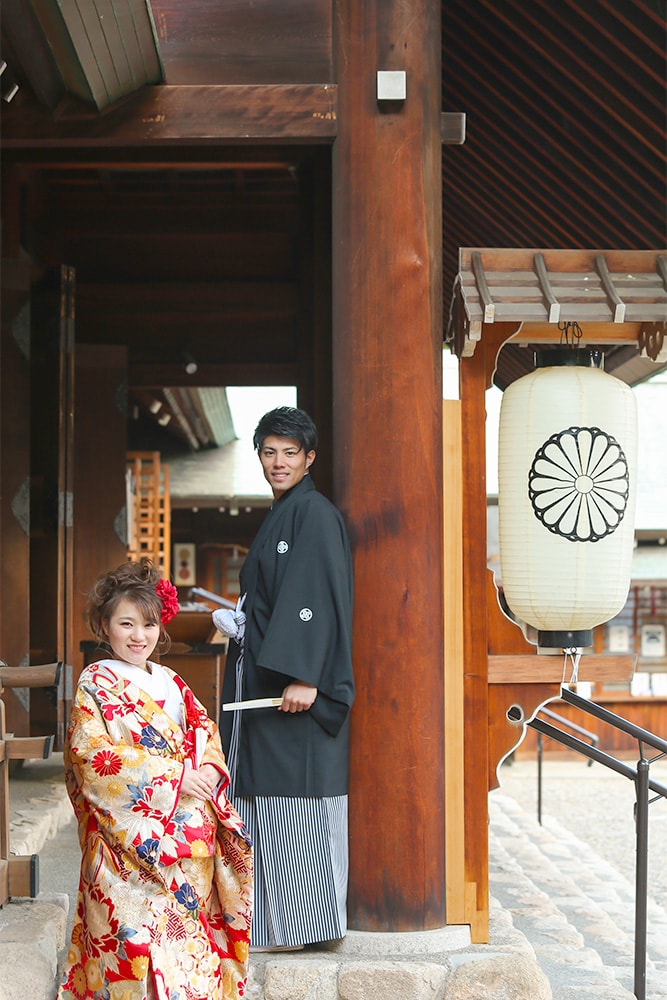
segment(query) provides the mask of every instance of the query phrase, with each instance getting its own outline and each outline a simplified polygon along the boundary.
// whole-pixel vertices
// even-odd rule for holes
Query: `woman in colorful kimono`
[[[126,564],[100,578],[89,595],[86,616],[93,634],[110,648],[112,656],[88,666],[80,676],[65,747],[66,784],[77,817],[82,856],[80,882],[71,943],[58,1000],[239,1000],[245,994],[252,902],[252,850],[244,824],[226,797],[229,776],[217,728],[187,685],[174,671],[149,660],[157,644],[169,644],[164,627],[178,611],[175,586],[161,579],[148,559]]]

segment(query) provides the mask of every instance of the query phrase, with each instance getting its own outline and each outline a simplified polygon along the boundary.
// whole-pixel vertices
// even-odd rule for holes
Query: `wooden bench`
[[[59,662],[18,668],[0,664],[0,906],[4,906],[10,897],[28,896],[35,897],[39,891],[38,855],[10,856],[9,771],[9,760],[16,759],[50,758],[53,749],[54,736],[40,737],[16,737],[6,733],[5,720],[5,705],[1,697],[4,688],[35,687],[47,687],[58,685],[62,666]]]

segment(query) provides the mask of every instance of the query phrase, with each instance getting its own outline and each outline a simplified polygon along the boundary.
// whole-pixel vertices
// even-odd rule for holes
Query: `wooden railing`
[[[62,664],[59,662],[18,668],[0,665],[0,906],[4,905],[10,897],[30,896],[35,897],[39,891],[38,855],[10,855],[9,770],[9,761],[13,759],[49,758],[53,748],[54,736],[38,737],[15,737],[5,731],[5,706],[1,697],[4,688],[35,687],[46,687],[58,685]]]

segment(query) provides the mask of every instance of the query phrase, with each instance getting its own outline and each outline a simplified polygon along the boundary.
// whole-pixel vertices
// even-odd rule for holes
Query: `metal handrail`
[[[599,736],[565,717],[560,715],[545,707],[539,709],[539,714],[545,716],[549,717],[557,721],[561,724],[585,737],[590,740],[593,745],[597,745],[599,741]]]
[[[584,743],[578,739],[537,718],[527,724],[532,728],[599,763],[634,781],[637,776],[637,769],[592,746]],[[667,786],[650,779],[649,788],[661,796],[667,798]]]
[[[654,734],[621,717],[562,686],[560,696],[562,700],[615,727],[659,751],[661,755],[667,755],[667,742]]]
[[[636,789],[635,821],[636,827],[635,939],[634,968],[634,991],[636,1000],[646,1000],[646,954],[648,875],[648,811],[650,803],[649,790],[654,791],[659,796],[667,798],[667,786],[653,780],[649,775],[650,763],[667,755],[667,742],[617,715],[562,687],[561,698],[566,702],[594,716],[637,739],[640,757],[635,768],[536,717],[526,725],[585,756],[600,763],[633,781]],[[645,757],[644,744],[652,747],[659,752],[650,760]]]
[[[591,745],[596,746],[599,741],[599,737],[594,733],[545,707],[540,709],[540,714],[548,717],[564,726],[585,737],[591,741]],[[537,790],[537,807],[538,823],[542,825],[542,768],[543,746],[543,733],[538,731],[537,736],[538,789]],[[593,761],[589,758],[587,766],[592,766]]]

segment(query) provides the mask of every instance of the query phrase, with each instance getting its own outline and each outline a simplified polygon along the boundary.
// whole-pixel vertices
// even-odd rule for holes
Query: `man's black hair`
[[[298,442],[306,454],[317,448],[317,429],[310,415],[303,410],[288,406],[280,406],[266,413],[260,420],[254,432],[253,443],[255,449],[259,454],[266,438],[272,436],[291,438]]]

